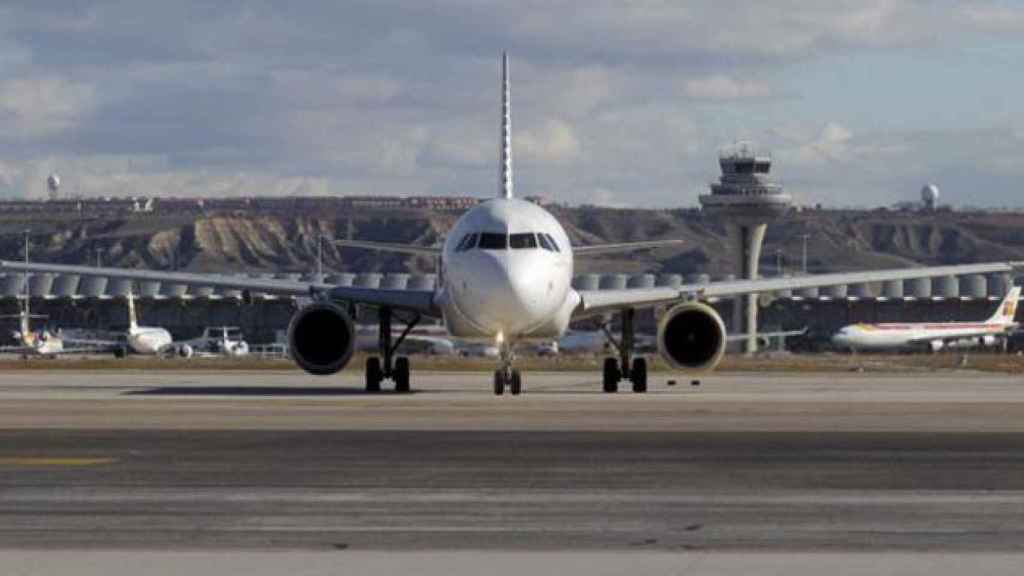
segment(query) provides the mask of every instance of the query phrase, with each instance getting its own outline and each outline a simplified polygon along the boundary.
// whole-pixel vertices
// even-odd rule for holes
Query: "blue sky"
[[[214,196],[262,194],[494,194],[497,186],[498,53],[507,48],[513,60],[513,129],[517,192],[541,194],[568,202],[651,207],[692,205],[716,175],[716,150],[737,139],[752,139],[773,153],[779,178],[801,203],[869,206],[913,199],[924,182],[936,182],[950,204],[1019,207],[1024,125],[1019,103],[1024,81],[1024,5],[1011,2],[838,1],[544,1],[441,0],[435,1],[350,0],[299,3],[247,2],[6,2],[0,10],[0,197],[42,197],[47,173],[58,171],[71,194]]]

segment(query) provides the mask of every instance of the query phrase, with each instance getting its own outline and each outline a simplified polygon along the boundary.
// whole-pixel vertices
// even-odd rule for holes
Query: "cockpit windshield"
[[[507,248],[508,244],[508,237],[506,234],[498,233],[489,233],[485,232],[480,234],[480,237],[478,245],[479,248],[485,250],[503,250]]]
[[[455,248],[455,252],[463,252],[475,249],[488,250],[499,250],[512,249],[516,250],[535,249],[539,248],[551,252],[560,252],[558,245],[550,235],[545,233],[517,233],[509,234],[490,232],[482,232],[480,233],[471,233],[464,235]]]
[[[537,248],[537,241],[536,236],[532,233],[518,233],[509,235],[509,244],[511,249],[533,249]]]

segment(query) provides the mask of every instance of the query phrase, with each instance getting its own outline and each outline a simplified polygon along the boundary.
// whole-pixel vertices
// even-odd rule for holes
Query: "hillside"
[[[425,244],[438,244],[459,214],[451,211],[407,210],[382,210],[286,212],[256,209],[195,214],[146,214],[106,218],[60,219],[42,215],[0,219],[0,258],[21,258],[22,231],[31,229],[34,260],[67,263],[95,263],[98,255],[105,265],[205,271],[303,272],[315,269],[318,236]],[[803,211],[770,225],[762,257],[762,271],[773,274],[780,259],[786,271],[799,269],[804,234],[808,234],[808,269],[818,272],[874,267],[1024,259],[1024,214],[950,213],[925,214],[881,211]],[[724,274],[729,271],[729,255],[722,224],[693,210],[637,210],[557,207],[552,210],[565,226],[575,244],[673,238],[686,240],[684,248],[578,260],[577,272],[656,272]],[[328,244],[325,248],[325,268],[334,271],[427,272],[434,266],[429,259],[347,250]]]

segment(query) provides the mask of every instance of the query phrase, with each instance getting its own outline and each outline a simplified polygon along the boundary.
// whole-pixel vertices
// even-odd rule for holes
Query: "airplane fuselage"
[[[18,338],[27,353],[43,356],[53,356],[64,352],[63,338],[46,330],[37,332],[28,331],[20,334]]]
[[[138,326],[130,329],[127,335],[127,343],[134,353],[146,355],[152,355],[160,353],[167,347],[171,345],[173,341],[171,334],[165,328]]]
[[[511,198],[498,198],[484,202],[470,210],[457,222],[448,236],[442,251],[440,287],[437,299],[451,336],[463,339],[494,341],[498,339],[513,341],[557,338],[567,330],[572,311],[579,303],[579,295],[572,289],[573,255],[568,236],[558,221],[547,211],[532,202]]]
[[[937,342],[939,346],[958,341],[981,343],[1004,336],[1013,326],[1000,323],[985,323],[951,322],[949,323],[920,323],[856,324],[844,327],[833,338],[833,343],[844,348],[863,350],[909,349],[926,347],[933,342]]]

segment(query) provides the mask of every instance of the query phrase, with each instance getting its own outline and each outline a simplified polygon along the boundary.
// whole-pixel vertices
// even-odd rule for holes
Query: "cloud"
[[[975,3],[960,7],[959,14],[967,23],[980,30],[998,32],[1018,33],[1024,30],[1024,7],[1012,5],[985,3]]]
[[[4,132],[13,132],[17,137],[34,138],[51,135],[73,127],[87,114],[91,111],[95,103],[95,87],[87,83],[71,82],[56,77],[42,77],[0,81],[0,124],[4,125]]]
[[[844,67],[866,55],[883,62],[890,53],[912,62],[965,53],[1017,29],[1022,17],[1014,5],[978,2],[962,7],[949,0],[927,3],[910,0],[782,0],[766,3],[726,0],[676,2],[440,0],[425,2],[386,0],[312,1],[299,11],[276,3],[105,1],[68,6],[8,1],[0,10],[0,195],[42,195],[47,172],[60,171],[69,190],[100,194],[164,193],[189,195],[259,193],[491,194],[494,189],[498,123],[497,54],[507,48],[513,59],[513,133],[518,191],[543,192],[566,202],[602,201],[650,206],[690,205],[716,173],[715,152],[719,145],[750,135],[777,150],[778,169],[810,198],[831,199],[865,181],[881,187],[886,175],[897,181],[968,165],[957,134],[999,123],[1019,131],[1024,119],[1011,105],[998,121],[980,121],[976,103],[951,87],[934,95],[960,123],[955,130],[923,140],[910,136],[903,100],[893,97],[870,118],[851,112],[859,96],[890,87],[845,84]],[[1017,193],[1004,177],[1014,166],[998,142],[971,138],[978,193],[997,201]],[[1019,86],[1005,75],[979,73],[970,89],[1014,93]],[[943,84],[958,73],[953,66],[928,82]],[[813,88],[832,83],[826,99],[812,100]],[[837,184],[827,174],[844,170],[848,182]],[[983,150],[1007,160],[987,162]],[[906,78],[922,72],[908,65]]]
[[[524,129],[517,135],[514,141],[520,155],[529,162],[535,162],[541,164],[563,164],[573,160],[579,156],[581,151],[580,143],[573,128],[566,122],[555,119],[547,119],[540,127]]]
[[[718,74],[685,81],[684,92],[688,97],[695,99],[720,101],[725,100],[736,100],[752,98],[765,98],[771,96],[772,92],[767,84],[753,80],[739,80],[723,74]]]

